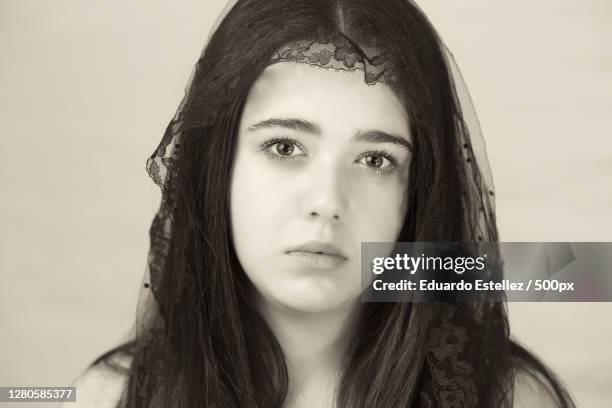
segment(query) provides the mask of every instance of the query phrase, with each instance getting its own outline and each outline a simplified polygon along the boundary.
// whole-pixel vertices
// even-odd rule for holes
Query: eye
[[[279,142],[275,143],[275,149],[278,154],[287,156],[292,154],[293,153],[295,149],[295,145],[292,143],[282,141],[284,142]]]
[[[374,152],[369,152],[361,156],[357,161],[358,163],[362,164],[375,173],[375,174],[380,175],[395,171],[398,167],[397,161],[394,156],[386,152],[382,151],[376,151]]]
[[[267,141],[262,145],[260,150],[262,151],[270,157],[279,160],[293,160],[303,156],[305,156],[304,150],[300,144],[296,140],[285,137],[280,138],[275,138]]]
[[[364,157],[365,161],[366,164],[370,167],[378,168],[383,167],[383,165],[386,159],[381,155],[369,155]]]

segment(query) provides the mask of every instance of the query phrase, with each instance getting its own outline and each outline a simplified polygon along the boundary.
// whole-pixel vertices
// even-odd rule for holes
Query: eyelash
[[[370,151],[360,156],[358,160],[362,159],[369,156],[381,156],[385,159],[389,161],[389,165],[383,168],[376,168],[370,167],[366,165],[367,169],[377,175],[383,175],[391,173],[396,171],[400,167],[396,158],[390,153],[384,150],[378,150],[374,151]]]
[[[296,146],[301,150],[305,152],[306,150],[301,144],[294,139],[287,137],[279,137],[268,140],[258,149],[271,158],[282,162],[285,161],[299,160],[297,157],[290,155],[289,156],[276,154],[269,149],[279,143],[284,143]],[[372,151],[363,154],[357,159],[358,161],[369,156],[381,156],[390,162],[390,164],[383,168],[374,168],[366,165],[366,168],[373,173],[380,176],[394,172],[400,167],[396,158],[390,153],[384,150],[378,150]]]
[[[261,146],[260,150],[271,158],[276,160],[283,161],[288,161],[297,160],[297,158],[293,156],[289,156],[281,155],[271,152],[269,148],[279,143],[284,143],[292,145],[297,146],[300,150],[305,151],[304,147],[294,139],[287,137],[277,137],[267,141]]]

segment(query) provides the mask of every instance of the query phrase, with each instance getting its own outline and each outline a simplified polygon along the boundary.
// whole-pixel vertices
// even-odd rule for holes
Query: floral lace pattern
[[[355,44],[344,35],[339,34],[329,42],[320,42],[308,40],[302,40],[290,43],[279,49],[271,59],[270,64],[281,62],[288,62],[305,63],[325,68],[329,68],[341,71],[351,71],[360,70],[365,73],[365,83],[371,85],[380,82],[395,86],[396,77],[384,54],[377,55],[370,58]]]
[[[467,329],[452,322],[458,307],[450,305],[444,309],[441,324],[433,329],[428,344],[427,362],[430,378],[439,394],[427,397],[430,402],[436,401],[432,406],[438,406],[446,408],[474,407],[478,406],[477,401],[476,387],[472,379],[473,367],[462,358],[468,341]]]

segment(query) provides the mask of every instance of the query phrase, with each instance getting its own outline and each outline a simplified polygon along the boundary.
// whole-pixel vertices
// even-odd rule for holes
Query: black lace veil
[[[205,47],[187,85],[185,95],[176,113],[168,125],[161,141],[147,161],[146,168],[152,179],[162,189],[162,201],[150,227],[150,247],[147,270],[143,279],[137,314],[136,335],[142,338],[158,336],[165,330],[165,319],[169,318],[166,307],[172,300],[163,298],[165,292],[158,290],[164,283],[164,274],[173,231],[173,207],[176,203],[177,193],[173,186],[174,168],[181,155],[181,141],[190,129],[215,126],[215,120],[234,96],[233,89],[240,88],[239,79],[207,76],[206,73],[216,61],[214,57],[216,50]],[[422,406],[442,406],[453,407],[478,405],[478,389],[483,382],[474,381],[476,371],[481,379],[495,372],[491,366],[494,359],[505,362],[503,356],[508,354],[507,328],[501,327],[495,330],[482,330],[490,314],[499,312],[500,304],[485,302],[467,306],[479,316],[480,320],[467,319],[462,308],[455,305],[419,305],[422,315],[428,314],[434,323],[426,351],[428,368],[425,380],[430,383],[429,391],[421,394]],[[498,242],[495,220],[495,193],[484,140],[474,106],[453,55],[440,40],[440,45],[444,53],[459,112],[454,122],[460,136],[455,147],[458,157],[464,158],[456,171],[467,183],[461,197],[464,211],[465,242]],[[401,86],[391,57],[362,49],[349,36],[339,33],[332,37],[315,33],[312,38],[300,39],[276,50],[266,64],[287,63],[305,63],[335,70],[361,70],[367,84],[384,83],[393,88]],[[237,1],[231,0],[217,20],[209,37],[213,37],[219,25]],[[478,348],[481,343],[498,346],[484,350]],[[483,333],[498,333],[499,338],[487,338]],[[481,361],[476,367],[474,361]]]

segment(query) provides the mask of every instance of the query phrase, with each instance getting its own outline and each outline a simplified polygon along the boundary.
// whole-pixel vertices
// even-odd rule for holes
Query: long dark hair
[[[102,355],[92,365],[104,362],[112,365],[117,355],[130,357],[129,379],[120,406],[281,408],[286,398],[288,387],[287,368],[281,348],[251,299],[254,288],[239,265],[232,243],[229,212],[229,192],[238,122],[249,89],[277,49],[288,43],[307,38],[329,38],[340,32],[362,46],[374,47],[392,56],[401,84],[401,96],[410,117],[415,148],[409,182],[408,213],[398,241],[498,241],[494,214],[483,202],[478,166],[474,162],[470,173],[457,146],[469,145],[469,138],[442,45],[430,22],[414,4],[405,0],[239,0],[215,31],[196,67],[188,93],[156,153],[167,148],[180,131],[180,146],[164,179],[162,204],[151,228],[151,284],[158,307],[152,313],[153,329]],[[517,371],[537,373],[563,408],[574,404],[556,377],[536,357],[511,340],[503,302],[473,302],[469,303],[366,303],[355,335],[345,357],[343,372],[337,388],[337,407],[378,407],[455,406],[510,406]],[[148,168],[156,177],[160,168]]]

